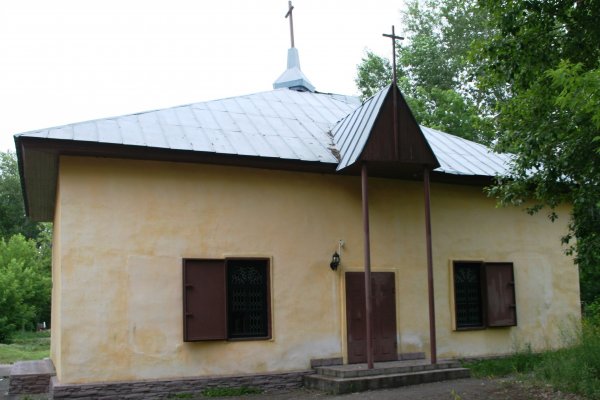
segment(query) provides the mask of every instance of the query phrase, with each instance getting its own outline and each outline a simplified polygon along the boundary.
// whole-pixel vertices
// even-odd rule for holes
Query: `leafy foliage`
[[[514,164],[508,177],[501,180],[490,192],[506,204],[521,204],[527,200],[535,201],[529,212],[536,212],[548,206],[550,218],[555,218],[553,208],[565,202],[573,205],[569,234],[562,241],[570,244],[569,252],[575,254],[580,270],[582,299],[588,303],[600,295],[600,46],[600,26],[594,17],[600,9],[600,0],[584,0],[573,2],[542,1],[512,2],[497,0],[480,0],[479,5],[488,15],[491,35],[476,40],[471,54],[473,62],[478,65],[478,82],[481,90],[498,93],[498,87],[504,87],[503,92],[492,105],[498,116],[496,122],[499,129],[498,150],[515,153]]]
[[[27,219],[24,209],[16,157],[14,153],[0,153],[0,342],[7,341],[19,329],[34,329],[37,322],[50,322],[51,254],[52,228],[50,224],[35,223]]]
[[[600,296],[600,48],[600,24],[596,21],[600,11],[600,0],[580,0],[569,2],[550,0],[515,1],[509,0],[410,0],[403,18],[408,40],[398,51],[398,83],[419,123],[483,143],[496,145],[497,151],[514,153],[514,164],[508,175],[502,178],[488,191],[503,204],[533,204],[527,211],[534,213],[548,207],[551,220],[557,217],[553,210],[560,204],[567,203],[573,205],[569,232],[563,239],[569,253],[574,255],[579,267],[582,299],[587,304]],[[391,68],[389,61],[368,51],[358,67],[357,85],[366,98],[390,82]]]
[[[468,63],[468,52],[471,40],[482,31],[480,20],[475,14],[477,10],[474,1],[442,0],[430,0],[423,2],[412,0],[407,3],[407,10],[404,14],[403,19],[407,37],[407,45],[400,46],[397,51],[399,86],[418,122],[429,127],[441,130],[483,143],[490,142],[493,130],[492,119],[481,110],[474,86],[470,80],[472,65]],[[380,89],[391,82],[392,66],[387,59],[368,51],[359,66],[356,82],[363,98],[368,98]]]
[[[0,342],[8,340],[17,329],[33,329],[37,321],[49,321],[50,313],[50,299],[51,283],[49,257],[49,247],[38,248],[37,243],[31,239],[25,239],[21,234],[13,235],[9,240],[0,239]]]
[[[377,55],[367,49],[365,56],[357,67],[357,77],[354,81],[361,92],[361,97],[364,99],[371,97],[379,90],[387,85],[391,82],[391,75],[392,67],[390,61],[387,59]]]
[[[21,234],[27,238],[36,238],[42,229],[40,224],[31,221],[25,215],[21,186],[15,153],[10,152],[0,153],[0,237],[7,238],[15,234]]]
[[[591,324],[596,326],[600,328],[600,297],[594,301],[588,304],[585,308],[585,319]]]

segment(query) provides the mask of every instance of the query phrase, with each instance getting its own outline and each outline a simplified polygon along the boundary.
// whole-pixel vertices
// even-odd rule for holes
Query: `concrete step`
[[[46,393],[49,391],[49,385],[51,377],[56,375],[52,361],[48,359],[43,360],[27,361],[21,361],[17,362],[11,366],[9,381],[8,395],[33,394]]]
[[[345,378],[315,374],[304,376],[304,383],[305,387],[319,390],[334,394],[342,394],[390,388],[456,379],[467,378],[470,376],[470,372],[467,368],[447,368],[400,373],[385,374],[355,377]]]
[[[426,371],[456,368],[460,368],[460,363],[455,361],[441,361],[433,365],[427,360],[402,361],[394,362],[376,363],[374,369],[367,369],[366,364],[357,364],[333,366],[322,367],[318,367],[313,370],[319,375],[343,378],[349,378],[370,376],[379,375],[387,375]]]

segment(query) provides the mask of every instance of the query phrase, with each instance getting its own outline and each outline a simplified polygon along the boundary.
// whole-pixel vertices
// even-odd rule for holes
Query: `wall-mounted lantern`
[[[333,255],[330,264],[330,268],[334,271],[336,271],[340,263],[340,256],[336,250]]]
[[[330,264],[330,268],[334,271],[336,271],[340,264],[341,260],[341,249],[344,245],[345,244],[344,240],[339,240],[338,243],[338,250],[333,253]]]

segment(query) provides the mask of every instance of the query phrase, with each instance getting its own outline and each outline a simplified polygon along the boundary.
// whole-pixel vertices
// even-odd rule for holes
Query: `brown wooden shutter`
[[[184,323],[184,341],[219,340],[227,339],[226,314],[226,273],[224,260],[183,260],[183,301]]]
[[[494,327],[513,326],[517,325],[514,273],[512,263],[484,263],[485,275],[487,303],[487,326]]]

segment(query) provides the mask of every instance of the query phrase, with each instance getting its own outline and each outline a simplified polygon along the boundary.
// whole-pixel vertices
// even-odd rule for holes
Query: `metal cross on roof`
[[[392,34],[383,34],[383,36],[388,37],[392,39],[393,49],[393,65],[392,78],[393,100],[393,121],[394,143],[394,153],[396,158],[398,158],[399,154],[400,141],[398,129],[397,90],[396,62],[396,40],[403,40],[404,38],[400,36],[395,36],[395,28],[392,24]]]
[[[392,25],[392,34],[383,34],[384,37],[388,37],[392,39],[393,49],[393,66],[392,77],[394,85],[397,85],[396,68],[396,40],[404,40],[404,37],[399,36],[395,35],[395,27],[396,26]]]
[[[293,17],[292,13],[294,8],[291,1],[288,1],[288,7],[289,5],[288,11],[285,16],[285,19],[289,17],[290,23],[290,28],[291,44],[291,48],[294,48],[294,40],[293,21]]]

